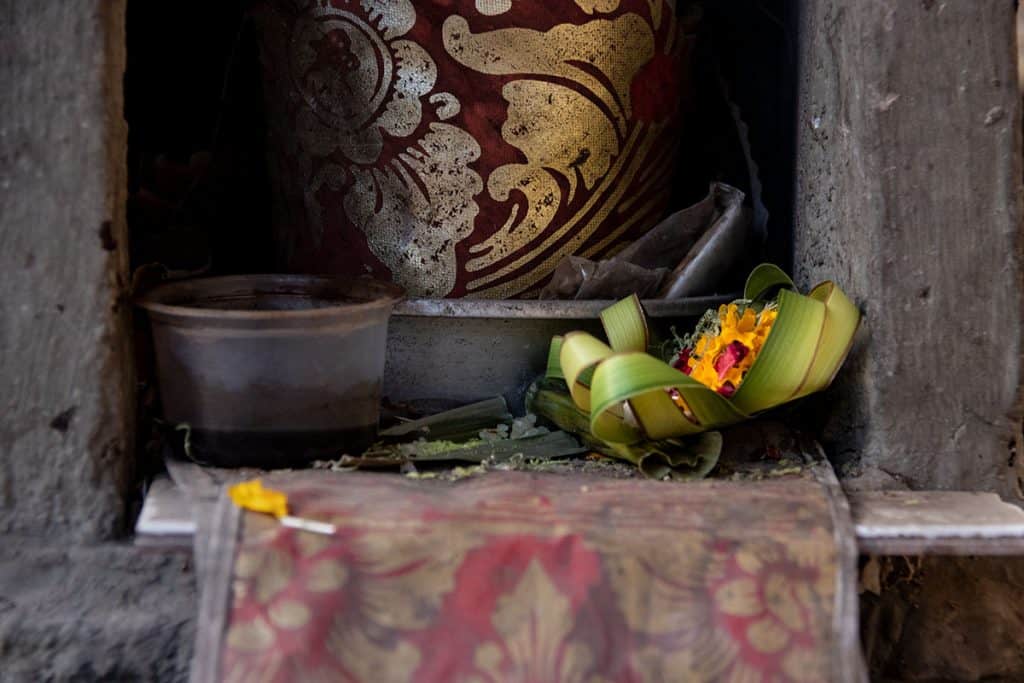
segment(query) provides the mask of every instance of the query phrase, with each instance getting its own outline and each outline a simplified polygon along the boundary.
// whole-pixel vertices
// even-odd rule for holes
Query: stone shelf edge
[[[864,555],[1024,555],[1024,510],[1001,500],[997,494],[956,491],[871,491],[848,494],[857,537],[858,550]],[[196,517],[212,500],[207,489],[200,494],[198,505],[165,474],[152,483],[136,527],[136,545],[172,549],[190,549],[197,526]]]
[[[1024,555],[1024,510],[1004,501],[995,493],[952,491],[873,491],[848,494],[857,535],[858,546],[862,554],[889,555]]]

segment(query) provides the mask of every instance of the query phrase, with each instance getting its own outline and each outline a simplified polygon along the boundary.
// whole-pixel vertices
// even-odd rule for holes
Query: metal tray
[[[503,394],[514,412],[522,413],[524,394],[529,385],[544,370],[551,336],[581,329],[602,337],[599,315],[612,301],[556,301],[433,299],[414,299],[397,304],[389,323],[387,362],[384,379],[384,398],[393,403],[409,404],[424,410],[435,410]],[[643,302],[654,343],[670,338],[673,325],[683,334],[708,309],[734,299],[735,294]]]

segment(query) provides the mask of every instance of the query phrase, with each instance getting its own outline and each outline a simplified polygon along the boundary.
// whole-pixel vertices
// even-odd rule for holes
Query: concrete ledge
[[[0,536],[0,655],[3,681],[102,680],[157,682],[187,680],[194,635],[196,604],[195,577],[188,556],[152,553],[122,544],[71,546],[45,543],[25,537]]]

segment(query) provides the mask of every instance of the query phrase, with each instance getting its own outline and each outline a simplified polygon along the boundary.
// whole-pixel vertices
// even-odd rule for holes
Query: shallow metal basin
[[[384,397],[393,403],[407,403],[428,411],[502,394],[515,412],[522,412],[524,394],[530,383],[544,371],[551,336],[577,330],[603,335],[598,314],[612,301],[557,301],[414,299],[397,304],[390,322],[384,386]],[[671,300],[643,301],[654,344],[670,338],[673,325],[682,333],[688,332],[698,317],[708,309],[735,298],[731,296],[711,296]]]

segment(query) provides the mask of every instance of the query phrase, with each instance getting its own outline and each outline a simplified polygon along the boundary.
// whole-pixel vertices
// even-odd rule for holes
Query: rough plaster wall
[[[188,555],[173,553],[145,553],[127,545],[60,546],[23,538],[0,537],[0,681],[7,683],[50,681],[138,681],[147,683],[187,680],[195,628],[195,578]]]
[[[124,66],[124,0],[0,0],[0,343],[0,375],[4,388],[0,406],[0,530],[72,535],[84,539],[110,537],[123,526],[123,496],[132,460],[132,373],[127,326],[129,309],[122,296],[127,270],[127,236],[124,213],[126,128],[123,118],[121,79]]]
[[[907,481],[913,488],[955,488],[993,490],[1012,500],[1017,496],[1017,479],[1009,452],[1020,423],[1017,407],[1021,371],[1020,138],[1020,93],[1017,83],[1013,0],[916,0],[912,1],[802,0],[797,176],[794,241],[797,279],[804,285],[835,277],[865,311],[864,328],[852,358],[831,395],[832,415],[823,433],[827,448],[841,464],[853,460]]]

